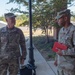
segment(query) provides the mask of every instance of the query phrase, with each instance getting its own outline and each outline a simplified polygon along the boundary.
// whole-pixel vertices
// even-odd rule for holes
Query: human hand
[[[56,53],[61,56],[63,55],[62,52],[62,50],[58,49],[58,51]]]
[[[24,59],[21,59],[20,62],[22,64],[24,64]]]
[[[24,64],[25,59],[24,61],[23,57],[20,61],[20,64]]]
[[[54,61],[54,65],[57,66],[58,64],[57,65],[57,61],[58,60]]]

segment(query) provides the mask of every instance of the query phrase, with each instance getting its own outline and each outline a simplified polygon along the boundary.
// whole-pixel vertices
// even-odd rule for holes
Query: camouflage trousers
[[[58,66],[58,70],[57,71],[58,75],[75,75],[75,64],[67,62],[64,62],[59,65]]]
[[[9,72],[9,75],[17,75],[19,66],[18,61],[18,59],[16,58],[12,58],[14,59],[0,59],[0,75],[7,75],[7,68]]]

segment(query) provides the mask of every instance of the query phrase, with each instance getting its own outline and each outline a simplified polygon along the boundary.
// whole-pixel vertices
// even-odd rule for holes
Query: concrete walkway
[[[54,66],[53,62],[55,61],[46,61],[37,49],[34,47],[34,56],[35,62],[35,66],[37,66],[36,71],[36,75],[57,75],[57,68],[58,67]],[[27,49],[27,53],[30,53],[28,52],[29,50],[28,51],[29,45],[29,41],[26,42]],[[26,58],[25,64],[27,64],[29,59],[28,58],[29,58],[27,54],[27,59]]]

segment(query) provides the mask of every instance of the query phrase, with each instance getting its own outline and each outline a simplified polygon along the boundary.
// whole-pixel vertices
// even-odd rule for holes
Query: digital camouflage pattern
[[[0,59],[0,75],[7,75],[7,68],[9,71],[9,75],[17,75],[19,66],[18,61],[18,59],[16,58],[12,58],[11,60],[7,59]],[[8,66],[9,66],[9,67],[8,68]]]
[[[0,29],[0,75],[6,75],[5,71],[6,72],[7,65],[9,65],[9,67],[10,75],[17,75],[17,72],[18,68],[17,70],[18,66],[18,58],[22,55],[20,53],[20,49],[21,49],[23,53],[23,57],[26,57],[26,49],[25,42],[25,38],[22,31],[18,28],[14,27],[13,29],[9,29],[6,27],[4,27]],[[12,70],[14,71],[11,71]],[[11,73],[12,72],[14,73]]]
[[[65,28],[63,27],[60,29],[58,41],[61,43],[65,44],[69,47],[68,48],[67,50],[62,50],[62,52],[64,56],[61,56],[57,55],[58,65],[58,75],[75,75],[75,26],[71,24],[68,28]]]

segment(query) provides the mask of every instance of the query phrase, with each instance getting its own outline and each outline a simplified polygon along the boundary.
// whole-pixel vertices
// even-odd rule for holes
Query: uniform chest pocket
[[[3,43],[7,42],[7,37],[3,36],[1,36],[1,43]]]

